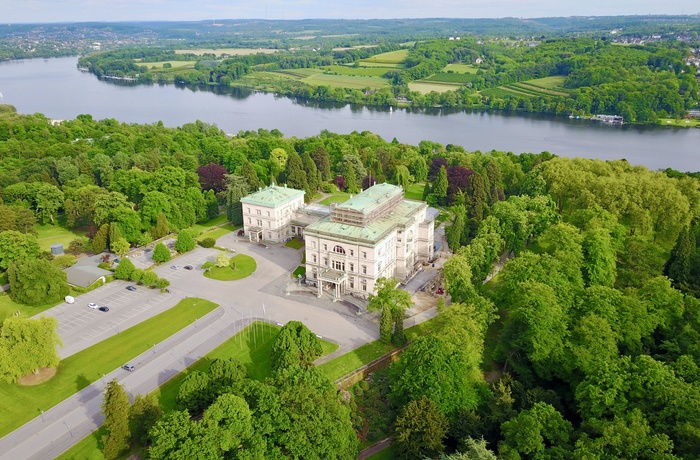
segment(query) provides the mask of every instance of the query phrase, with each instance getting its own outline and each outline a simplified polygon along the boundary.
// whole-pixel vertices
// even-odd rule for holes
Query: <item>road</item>
[[[238,241],[232,233],[219,239],[217,245],[254,256],[257,263],[257,271],[246,279],[233,282],[222,282],[205,278],[200,268],[202,262],[215,259],[216,250],[198,248],[155,270],[161,276],[171,280],[170,296],[140,287],[133,293],[125,289],[127,283],[114,282],[77,298],[74,305],[63,304],[43,313],[57,318],[64,343],[62,357],[75,353],[171,307],[184,297],[203,297],[219,304],[218,309],[131,361],[137,369],[130,373],[119,368],[53,408],[48,410],[0,440],[0,460],[54,458],[101,425],[100,404],[105,383],[115,378],[124,385],[131,396],[148,393],[177,373],[224,342],[252,321],[258,319],[283,324],[291,320],[300,320],[316,334],[339,345],[336,356],[378,339],[378,328],[374,323],[355,314],[356,309],[313,296],[285,296],[285,288],[291,279],[289,275],[301,260],[301,253],[282,246],[264,247]],[[93,301],[99,304],[110,304],[110,312],[104,313],[89,309],[86,304]],[[171,269],[173,262],[180,266],[193,265],[195,270]]]

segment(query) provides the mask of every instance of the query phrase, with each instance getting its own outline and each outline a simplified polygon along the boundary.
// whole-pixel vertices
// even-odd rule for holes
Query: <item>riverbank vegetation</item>
[[[559,158],[549,153],[470,152],[461,147],[424,141],[416,146],[387,141],[369,132],[340,135],[325,131],[305,139],[287,138],[277,130],[246,131],[229,137],[216,127],[198,121],[172,130],[159,124],[133,125],[83,116],[54,125],[42,115],[19,115],[6,106],[0,110],[0,191],[3,232],[26,236],[27,253],[0,252],[0,268],[21,260],[45,258],[30,234],[37,221],[70,227],[106,228],[107,240],[113,232],[135,245],[172,228],[185,228],[221,205],[234,225],[241,225],[240,197],[274,181],[315,194],[356,193],[376,181],[396,184],[449,213],[447,236],[452,256],[443,266],[444,284],[453,304],[441,308],[430,335],[416,338],[387,373],[389,392],[385,401],[397,417],[377,428],[357,410],[352,424],[375,433],[394,432],[398,459],[465,451],[478,444],[510,459],[525,456],[594,457],[608,451],[638,457],[693,458],[700,441],[698,411],[700,372],[697,269],[700,208],[699,174],[650,170],[627,162]],[[256,444],[263,432],[277,443],[286,428],[294,435],[330,436],[351,453],[358,445],[347,435],[352,404],[338,401],[326,378],[304,365],[300,371],[280,371],[267,383],[226,387],[251,408],[263,401],[284,403],[256,414],[292,403],[324,408],[325,422],[284,428],[257,420],[246,448],[282,448],[280,444]],[[201,405],[196,411],[166,416],[157,435],[164,436],[180,422],[195,437],[209,409]],[[505,254],[503,269],[484,285],[494,263]],[[560,80],[543,80],[538,87],[558,91]],[[302,416],[279,409],[271,419]],[[324,440],[293,448],[322,448]],[[337,429],[332,434],[317,428],[325,424]],[[221,394],[208,392],[208,404]],[[620,432],[626,433],[624,446],[618,443]]]

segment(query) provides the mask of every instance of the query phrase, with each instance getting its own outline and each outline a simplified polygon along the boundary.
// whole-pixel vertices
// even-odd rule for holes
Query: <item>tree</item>
[[[76,238],[76,239],[71,240],[68,247],[66,251],[70,254],[76,255],[85,252],[85,244],[84,240],[80,238]]]
[[[130,441],[129,416],[131,405],[127,394],[122,385],[119,384],[115,378],[107,384],[103,402],[101,408],[105,418],[103,425],[106,433],[102,438],[104,459],[115,459],[119,457],[128,450]]]
[[[438,203],[445,206],[447,196],[448,186],[447,171],[444,165],[440,167],[440,168],[432,187],[431,194],[436,198]]]
[[[57,302],[65,297],[69,292],[66,273],[55,267],[50,261],[43,259],[31,260],[25,259],[11,264],[7,272],[10,288],[10,295],[14,301],[24,304],[35,306]]]
[[[318,147],[312,156],[318,170],[321,174],[322,181],[329,181],[332,179],[331,170],[331,162],[330,157],[327,151],[322,147]]]
[[[599,285],[612,287],[615,281],[616,275],[616,252],[609,231],[600,227],[593,227],[585,231],[582,246],[584,256],[583,265],[583,269],[584,279],[587,285]]]
[[[345,180],[345,191],[351,194],[355,194],[360,192],[360,188],[357,184],[356,176],[353,165],[352,163],[348,162],[344,169],[344,175],[342,176]]]
[[[111,243],[111,248],[113,252],[122,257],[129,252],[130,248],[130,244],[126,239],[122,237]]]
[[[177,239],[175,243],[175,249],[180,253],[184,253],[190,251],[196,247],[196,243],[190,232],[186,230],[183,230],[179,232]]]
[[[165,278],[158,278],[155,284],[156,288],[163,290],[170,286],[170,281]]]
[[[144,270],[142,269],[134,269],[131,274],[130,276],[130,280],[134,282],[140,282],[142,279],[144,274]]]
[[[44,223],[50,222],[54,224],[54,218],[58,210],[63,206],[64,198],[63,192],[53,185],[44,183],[37,190],[35,198],[37,217]]]
[[[159,280],[158,276],[155,272],[148,270],[147,270],[143,272],[143,275],[141,279],[142,284],[146,286],[151,287]]]
[[[320,183],[320,174],[314,161],[306,151],[302,157],[302,162],[307,184],[305,196],[305,201],[310,202],[317,193]]]
[[[199,241],[199,245],[205,248],[211,248],[215,246],[216,242],[215,238],[208,237]]]
[[[305,190],[308,188],[308,184],[306,174],[304,170],[302,161],[298,154],[294,151],[288,155],[286,174],[286,182],[288,187],[300,190]]]
[[[225,182],[225,177],[228,172],[225,167],[214,163],[207,164],[209,165],[200,166],[197,171],[202,190],[212,190],[216,193],[224,191],[226,187]]]
[[[112,222],[110,225],[108,238],[110,247],[113,252],[117,252],[111,247],[120,239],[124,239],[124,237],[119,226],[116,222]]]
[[[247,195],[247,194],[257,190],[261,185],[259,178],[253,166],[250,161],[246,159],[241,167],[240,175],[244,180],[247,186],[247,190],[243,196]]]
[[[449,227],[447,232],[448,246],[452,252],[456,252],[462,245],[463,241],[465,241],[464,234],[467,230],[466,225],[466,210],[463,205],[458,206],[453,206],[453,212],[455,217],[452,226]]]
[[[135,269],[135,267],[133,263],[130,259],[126,258],[122,258],[119,263],[116,269],[114,274],[115,278],[125,280],[130,280],[133,273]]]
[[[14,230],[0,231],[0,270],[7,270],[12,262],[21,260],[34,259],[39,256],[40,250],[36,236],[29,234],[23,234]]]
[[[166,215],[162,212],[157,213],[156,226],[151,228],[149,231],[154,239],[159,239],[169,234],[170,230],[169,229],[169,223]]]
[[[428,457],[433,458],[442,452],[444,448],[444,442],[449,426],[447,419],[440,412],[433,401],[424,396],[416,400],[412,401],[403,408],[396,421],[396,443],[397,449],[396,458],[400,460],[411,460]]]
[[[58,365],[60,360],[56,349],[62,343],[57,332],[58,323],[55,318],[42,316],[37,319],[32,319],[14,316],[9,316],[3,322],[0,328],[0,380],[13,384],[18,378],[31,372],[35,372],[42,367],[54,367]]]
[[[235,225],[243,225],[242,203],[239,200],[249,194],[249,187],[245,179],[241,176],[233,175],[229,175],[227,178],[227,188],[225,200],[225,204],[228,220]]]
[[[99,254],[104,252],[107,247],[108,238],[109,232],[109,224],[103,224],[93,238],[92,242],[93,254]]]
[[[292,366],[310,367],[317,358],[321,356],[322,352],[320,340],[302,323],[298,321],[290,321],[282,327],[276,338],[271,350],[272,368],[274,371]]]
[[[204,373],[199,371],[195,371],[187,375],[182,383],[177,394],[177,403],[180,408],[187,410],[190,414],[194,415],[198,414],[211,404],[214,396],[211,388],[212,382],[210,377]]]
[[[219,251],[221,252],[218,252],[215,259],[215,266],[221,268],[229,266],[230,259],[229,254],[223,251]]]
[[[380,324],[380,339],[384,343],[393,343],[396,345],[401,345],[406,342],[403,329],[403,318],[405,314],[405,310],[412,306],[412,301],[410,295],[407,291],[397,288],[398,282],[392,278],[379,278],[375,284],[376,294],[369,295],[369,303],[367,307],[369,311],[379,311],[381,315]],[[387,324],[392,325],[387,328]]]
[[[163,415],[163,411],[160,406],[157,397],[153,392],[145,396],[137,394],[131,407],[129,417],[131,439],[137,442],[142,446],[147,446],[151,439],[149,434],[151,429],[155,424]]]
[[[532,458],[564,458],[570,447],[570,440],[573,430],[571,423],[564,419],[562,415],[553,406],[538,401],[531,409],[521,411],[515,418],[502,424],[503,440],[499,445],[499,452],[503,458],[520,458],[517,454],[522,454]]]
[[[171,252],[162,242],[155,245],[152,254],[152,260],[157,263],[163,263],[169,261],[171,258]]]

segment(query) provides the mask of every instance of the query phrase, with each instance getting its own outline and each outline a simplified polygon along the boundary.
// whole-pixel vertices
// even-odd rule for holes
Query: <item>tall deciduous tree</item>
[[[135,269],[135,267],[133,263],[130,259],[126,258],[122,258],[119,263],[116,269],[114,274],[115,278],[125,280],[129,280],[132,274]]]
[[[532,458],[555,458],[564,456],[570,450],[570,440],[573,430],[571,423],[564,419],[562,415],[553,407],[547,403],[538,402],[530,409],[522,411],[514,418],[502,425],[504,440],[499,446],[499,453],[505,458],[519,458],[514,456],[520,454]]]
[[[243,177],[247,185],[247,189],[246,194],[247,194],[256,190],[261,186],[260,180],[252,164],[246,159],[241,167],[240,172],[240,176]]]
[[[102,438],[103,448],[103,452],[105,459],[114,459],[118,458],[128,450],[130,440],[129,417],[131,405],[127,394],[123,387],[114,379],[107,384],[104,399],[102,405],[102,413],[106,416],[103,425],[106,433]]]
[[[322,181],[329,181],[332,179],[331,170],[331,164],[330,157],[327,151],[322,147],[318,147],[312,156],[318,170],[321,174]]]
[[[431,194],[436,198],[438,203],[445,206],[447,196],[448,186],[447,171],[445,167],[441,166],[435,179],[432,186]]]
[[[64,193],[54,185],[44,183],[39,188],[36,193],[35,199],[37,216],[41,221],[45,223],[49,222],[54,223],[54,219],[58,210],[63,207],[64,199]]]
[[[30,234],[23,234],[15,230],[0,231],[0,270],[7,270],[12,262],[23,259],[34,259],[39,256],[40,249],[36,237]]]
[[[235,225],[243,225],[243,217],[241,199],[249,194],[249,187],[245,179],[241,176],[233,175],[229,175],[227,178],[227,188],[225,202],[228,220]]]
[[[112,251],[116,254],[123,257],[125,254],[129,252],[130,248],[130,244],[125,238],[121,237],[115,241],[111,242]]]
[[[306,190],[308,186],[307,178],[303,166],[301,159],[297,153],[294,151],[289,154],[286,169],[286,182],[289,187],[300,190]]]
[[[109,231],[109,224],[103,224],[93,238],[92,243],[93,253],[96,254],[102,253],[107,247]]]
[[[298,321],[290,321],[281,329],[276,338],[271,351],[272,363],[273,370],[277,370],[296,365],[304,367],[308,367],[312,365],[314,360],[321,356],[322,351],[321,344],[317,336],[313,333],[302,323]]]
[[[153,261],[159,263],[168,262],[171,258],[171,254],[169,249],[162,243],[158,243],[153,250],[152,257]]]
[[[211,162],[210,164],[201,166],[196,170],[199,177],[199,181],[201,185],[202,190],[212,190],[216,193],[225,190],[225,176],[228,172],[225,167]]]
[[[149,432],[158,420],[162,417],[163,413],[157,398],[153,392],[145,396],[137,395],[131,408],[129,416],[131,439],[144,446],[148,445],[150,440]]]
[[[58,324],[55,318],[42,316],[37,319],[10,316],[4,320],[0,329],[0,380],[13,384],[21,376],[37,370],[41,367],[54,367],[58,365],[60,360],[56,349],[61,343],[57,330]]]
[[[422,397],[416,400],[412,401],[403,408],[396,421],[396,443],[397,447],[396,458],[400,460],[412,460],[420,458],[433,458],[443,451],[444,443],[449,427],[447,419],[440,412],[434,402],[426,397]]]
[[[28,305],[38,306],[56,302],[64,298],[69,292],[66,273],[58,269],[50,262],[44,259],[29,260],[24,259],[12,263],[7,271],[10,287],[10,295],[14,301]]]
[[[371,294],[369,298],[368,311],[379,311],[381,315],[380,324],[380,340],[385,343],[393,343],[396,345],[401,345],[406,342],[403,329],[403,319],[406,310],[412,306],[412,301],[409,293],[397,287],[398,282],[392,278],[379,278],[375,284],[376,294]],[[391,327],[386,327],[388,323]]]
[[[180,253],[184,253],[190,251],[196,247],[196,243],[189,230],[181,230],[178,235],[177,239],[175,243],[175,249]]]

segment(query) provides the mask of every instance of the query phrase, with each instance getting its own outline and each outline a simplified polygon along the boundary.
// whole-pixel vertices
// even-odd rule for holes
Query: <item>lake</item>
[[[153,123],[161,121],[167,126],[173,127],[198,120],[216,125],[227,133],[236,133],[241,130],[278,129],[287,136],[306,137],[316,135],[324,129],[343,134],[355,131],[371,131],[387,139],[415,145],[423,140],[460,145],[469,150],[489,151],[493,149],[517,153],[549,151],[561,156],[627,160],[654,169],[669,167],[684,171],[700,171],[700,129],[688,129],[653,126],[613,126],[587,120],[576,120],[528,114],[484,111],[385,109],[349,106],[329,106],[243,90],[234,90],[227,92],[182,88],[171,85],[137,85],[98,80],[94,75],[76,70],[77,57],[0,62],[0,91],[3,103],[14,105],[20,113],[42,113],[52,119],[72,119],[81,114],[91,114],[95,119],[111,118],[130,123]]]

